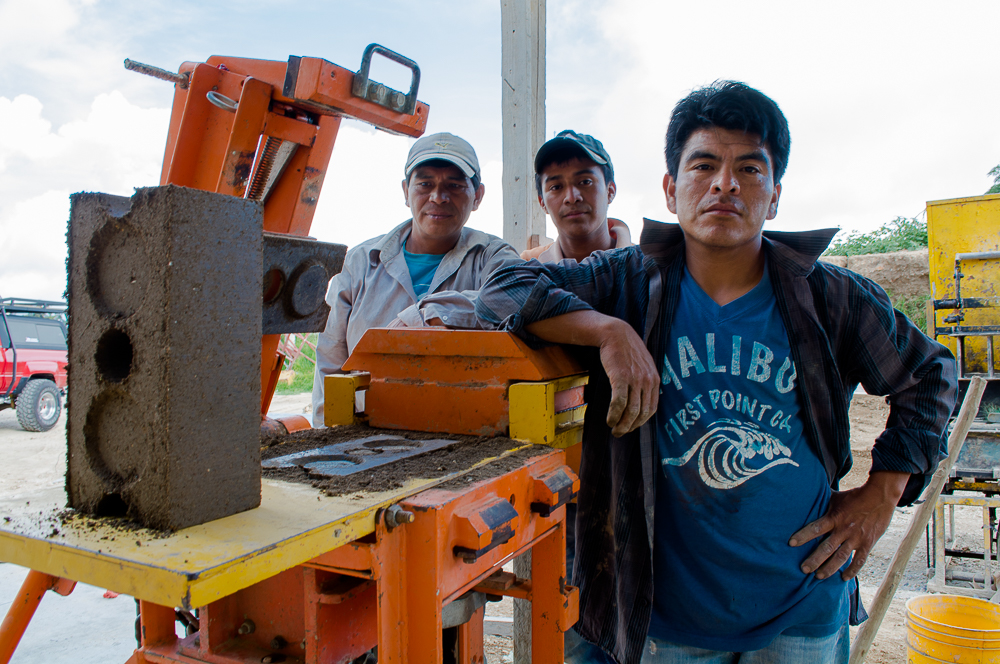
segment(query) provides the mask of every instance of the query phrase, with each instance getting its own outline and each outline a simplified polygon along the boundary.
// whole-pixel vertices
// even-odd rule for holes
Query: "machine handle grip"
[[[404,114],[412,115],[415,111],[420,78],[420,69],[416,62],[379,44],[372,43],[367,46],[362,57],[361,67],[354,77],[352,93],[356,96]],[[375,52],[410,69],[411,73],[411,82],[409,91],[406,95],[375,81],[371,80],[369,76],[372,58]]]

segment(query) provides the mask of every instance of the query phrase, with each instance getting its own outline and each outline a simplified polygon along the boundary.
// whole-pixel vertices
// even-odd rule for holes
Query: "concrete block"
[[[262,294],[262,209],[259,204],[232,197],[174,186],[138,189],[132,199],[96,193],[73,194],[68,234],[69,382],[67,491],[70,506],[82,512],[105,516],[128,516],[150,527],[173,530],[209,521],[259,506],[261,475],[259,443],[261,302]]]

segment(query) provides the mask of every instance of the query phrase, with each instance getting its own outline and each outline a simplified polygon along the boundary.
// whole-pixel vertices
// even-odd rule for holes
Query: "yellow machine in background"
[[[952,350],[958,362],[960,403],[973,375],[987,379],[987,387],[980,404],[980,410],[966,438],[948,481],[937,501],[930,540],[928,566],[935,570],[927,582],[927,591],[993,599],[1000,596],[1000,591],[991,562],[1000,554],[1000,530],[996,516],[1000,503],[1000,370],[995,340],[1000,334],[1000,194],[927,202],[927,217],[931,300],[927,307],[928,333]],[[955,506],[978,507],[982,510],[981,550],[973,550],[957,545]]]
[[[995,343],[1000,334],[1000,194],[927,202],[927,215],[931,300],[928,306],[928,333],[954,352],[959,366],[960,393],[964,393],[970,377],[977,375],[989,380],[989,384],[982,400],[980,415],[984,418],[1000,406],[1000,352]]]

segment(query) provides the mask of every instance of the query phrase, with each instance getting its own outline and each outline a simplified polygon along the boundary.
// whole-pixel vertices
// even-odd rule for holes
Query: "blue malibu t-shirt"
[[[418,301],[427,293],[437,269],[446,254],[418,254],[409,252],[404,247],[403,251],[413,287]]]
[[[798,397],[799,385],[784,326],[766,269],[762,281],[747,294],[720,308],[685,270],[676,315],[666,340],[660,399],[656,419],[658,453],[662,471],[657,475],[654,547],[654,608],[649,634],[664,640],[712,650],[739,652],[764,648],[778,635],[823,637],[837,632],[847,619],[848,586],[837,573],[825,580],[801,573],[800,566],[820,540],[794,549],[787,543],[792,533],[826,513],[831,494],[824,467],[803,434]]]

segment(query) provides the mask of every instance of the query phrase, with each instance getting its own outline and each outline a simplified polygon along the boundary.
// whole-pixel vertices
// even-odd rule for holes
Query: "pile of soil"
[[[119,537],[126,540],[134,539],[137,546],[141,546],[142,540],[154,540],[169,537],[174,531],[147,527],[140,523],[125,517],[95,516],[79,512],[71,508],[67,508],[56,514],[56,518],[64,530],[71,530],[95,532],[99,530],[105,533],[100,539],[114,541]],[[59,528],[54,526],[50,537],[60,534]]]
[[[551,451],[550,447],[538,445],[534,445],[522,449],[486,465],[477,468],[450,481],[440,484],[437,488],[448,490],[455,490],[462,489],[471,484],[499,476],[522,467],[530,459]]]
[[[882,254],[854,255],[847,257],[847,268],[873,280],[895,297],[917,297],[930,295],[929,255],[927,249],[912,251],[901,251]]]
[[[302,467],[263,469],[264,477],[311,485],[330,496],[338,496],[361,492],[381,492],[400,488],[410,479],[430,479],[442,477],[465,470],[484,460],[524,446],[523,442],[504,437],[487,437],[382,429],[361,425],[353,425],[318,429],[310,429],[268,439],[262,442],[261,457],[265,460],[335,444],[380,435],[391,435],[413,440],[453,439],[455,444],[349,475],[334,477],[312,476]],[[525,459],[545,453],[549,448],[542,446],[533,446],[482,468],[477,469],[449,483],[464,486],[472,482],[497,476],[522,465]]]

